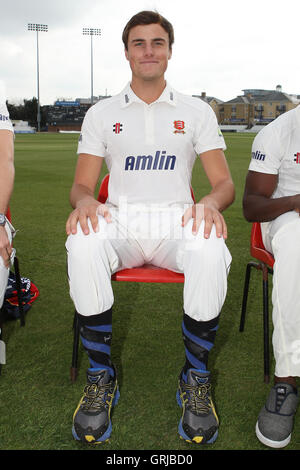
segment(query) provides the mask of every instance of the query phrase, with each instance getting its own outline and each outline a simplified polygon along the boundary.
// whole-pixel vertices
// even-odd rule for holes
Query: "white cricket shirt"
[[[252,158],[248,170],[270,174],[278,174],[278,184],[271,198],[275,198],[294,195],[300,193],[300,105],[295,108],[281,115],[258,133],[254,140],[252,147]]]
[[[13,132],[13,127],[11,122],[9,118],[9,115],[6,104],[0,102],[0,130],[9,130]]]
[[[198,98],[189,97],[173,90],[168,84],[159,98],[151,104],[147,104],[136,96],[128,84],[121,93],[113,97],[100,101],[89,109],[84,119],[78,146],[78,153],[86,153],[105,158],[110,175],[108,203],[119,206],[119,197],[126,198],[127,204],[156,204],[163,207],[172,205],[192,203],[190,188],[192,169],[197,155],[212,149],[226,149],[225,142],[219,128],[215,114],[209,105]]]

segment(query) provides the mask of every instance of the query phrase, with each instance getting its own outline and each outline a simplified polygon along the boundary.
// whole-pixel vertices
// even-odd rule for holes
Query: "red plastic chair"
[[[146,264],[141,267],[137,267],[129,269],[124,269],[112,275],[111,279],[114,281],[125,282],[134,282],[157,283],[184,283],[184,274],[175,272],[149,264]],[[71,371],[70,369],[72,383],[76,381],[78,369],[77,365],[78,361],[79,335],[79,328],[77,316],[75,311],[74,322],[73,321],[74,334],[73,349]],[[100,186],[98,197],[98,201],[102,203],[106,202],[108,195],[109,173],[103,179]],[[194,203],[195,199],[192,187],[191,189],[191,193]]]
[[[265,249],[262,238],[260,223],[256,222],[252,224],[250,243],[250,255],[257,260],[257,262],[251,261],[247,264],[245,277],[243,297],[242,308],[239,331],[244,332],[245,319],[248,295],[251,270],[253,267],[258,270],[262,271],[263,306],[263,332],[264,354],[264,379],[265,383],[269,383],[270,379],[269,356],[269,305],[268,282],[268,274],[273,274],[274,256]]]

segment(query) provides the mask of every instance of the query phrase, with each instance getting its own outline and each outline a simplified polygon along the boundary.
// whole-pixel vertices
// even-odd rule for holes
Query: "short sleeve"
[[[249,170],[269,174],[278,174],[278,172],[284,153],[283,149],[278,137],[275,126],[268,125],[257,134],[252,144],[251,161],[249,166]]]
[[[95,112],[95,108],[93,105],[87,112],[84,118],[79,139],[77,151],[78,154],[83,153],[94,155],[101,157],[105,157],[106,153],[106,148],[104,136],[104,132],[103,125],[101,119],[97,118],[97,113]]]
[[[196,153],[200,154],[210,150],[219,149],[226,150],[226,145],[221,131],[218,124],[216,116],[212,108],[208,105],[207,105],[204,113],[201,113],[201,118],[199,114],[199,121],[197,124],[195,135],[194,148]]]
[[[7,109],[7,107],[5,103],[0,103],[0,130],[8,130],[13,132],[13,127],[9,117],[9,113]]]

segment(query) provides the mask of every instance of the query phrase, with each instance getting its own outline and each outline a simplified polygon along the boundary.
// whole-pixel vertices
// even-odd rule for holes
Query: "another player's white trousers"
[[[262,225],[263,240],[266,248],[274,255],[275,261],[273,271],[273,288],[272,293],[273,311],[272,316],[274,328],[272,341],[276,364],[275,369],[275,375],[279,377],[294,376],[300,376],[300,290],[298,282],[298,276],[300,273],[300,219],[298,214],[294,211],[282,215],[273,221]]]
[[[113,221],[108,224],[102,216],[98,216],[99,222],[99,231],[95,233],[91,228],[89,235],[84,235],[78,223],[77,234],[69,236],[66,243],[68,258],[68,272],[71,297],[78,313],[85,316],[96,315],[105,311],[112,307],[114,300],[111,278],[111,274],[122,269],[140,266],[147,262],[185,275],[184,292],[184,312],[195,320],[207,321],[219,315],[225,299],[227,290],[227,278],[231,261],[231,256],[223,238],[217,238],[214,226],[209,239],[204,239],[203,234],[204,223],[202,224],[197,235],[192,234],[192,220],[189,221],[186,227],[181,227],[182,210],[162,210],[151,213],[146,211],[126,213],[111,209]]]
[[[0,257],[0,308],[2,307],[4,299],[6,289],[9,275],[9,268],[6,268],[3,260],[1,256]],[[7,223],[5,226],[8,236],[10,243],[12,239],[12,237],[11,232]]]

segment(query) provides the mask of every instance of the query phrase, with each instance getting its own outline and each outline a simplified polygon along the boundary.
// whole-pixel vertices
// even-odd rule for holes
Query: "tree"
[[[34,97],[30,100],[23,99],[23,105],[14,105],[7,102],[7,106],[10,116],[10,120],[20,120],[27,121],[30,126],[37,128],[37,115],[38,103],[37,98]],[[40,111],[41,113],[41,128],[45,127],[47,118],[46,107],[41,107]]]

